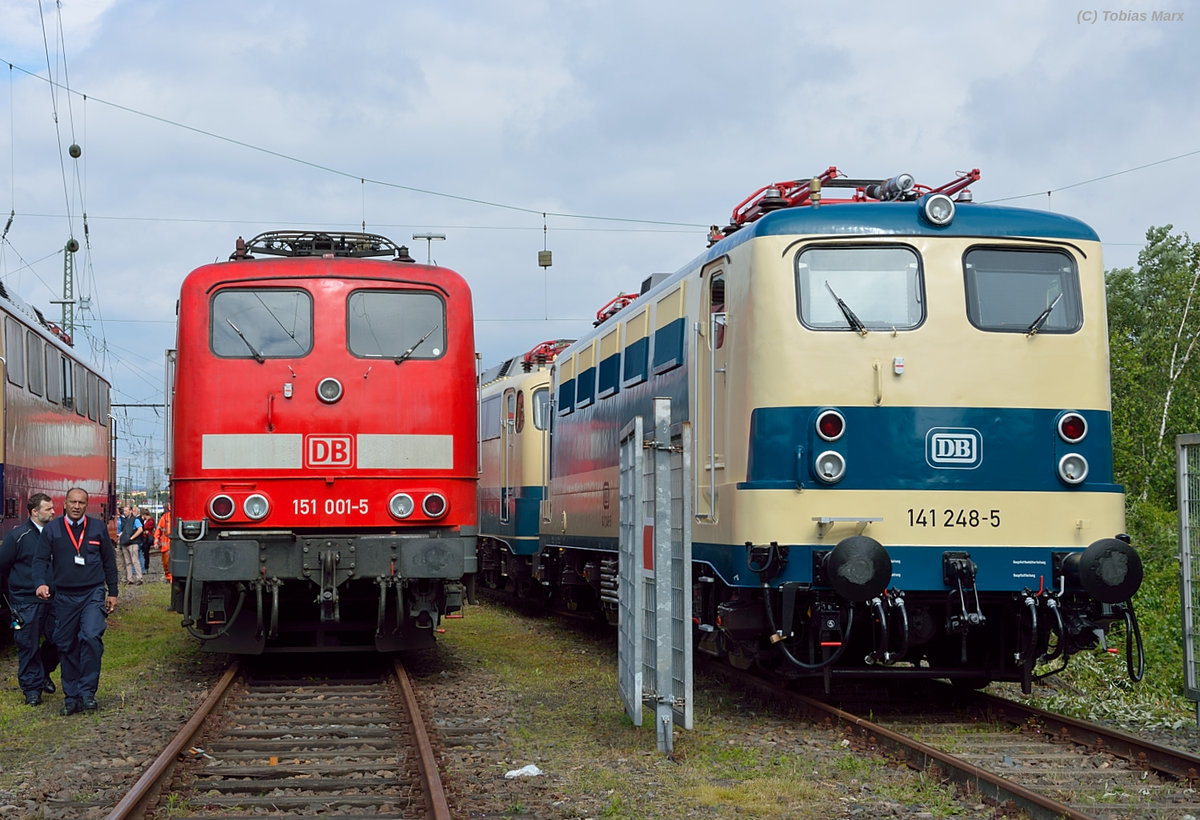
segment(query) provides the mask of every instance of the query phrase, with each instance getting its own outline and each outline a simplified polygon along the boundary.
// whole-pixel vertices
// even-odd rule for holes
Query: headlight
[[[953,220],[955,213],[955,204],[949,196],[940,193],[925,196],[923,206],[923,213],[926,219],[934,225],[939,226],[947,225]]]
[[[341,383],[336,378],[328,377],[321,380],[317,386],[317,394],[320,400],[326,403],[333,403],[339,400],[343,394],[343,388]]]
[[[260,520],[266,517],[270,510],[270,505],[266,497],[260,494],[255,494],[246,498],[243,504],[243,511],[248,518],[254,520]]]
[[[397,493],[390,498],[389,503],[389,511],[394,518],[404,519],[410,516],[413,512],[415,508],[415,504],[411,496],[405,493]]]
[[[821,481],[831,484],[840,481],[845,473],[846,465],[844,457],[835,451],[830,450],[822,453],[817,457],[814,466],[816,475]]]
[[[1082,455],[1075,453],[1068,453],[1061,458],[1058,465],[1058,473],[1061,480],[1068,485],[1078,485],[1086,479],[1088,472],[1088,462]]]

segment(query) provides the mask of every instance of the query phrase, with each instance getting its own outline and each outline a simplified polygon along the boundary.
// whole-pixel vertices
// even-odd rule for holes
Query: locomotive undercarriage
[[[466,590],[463,581],[475,571],[474,537],[454,531],[429,531],[418,534],[324,535],[261,531],[223,532],[214,537],[203,528],[197,539],[173,538],[170,557],[173,576],[172,608],[185,615],[184,624],[210,651],[240,654],[299,651],[393,651],[432,647],[440,619],[461,610]]]
[[[1036,596],[1029,592],[979,595],[972,622],[965,621],[956,592],[905,594],[892,590],[867,602],[853,603],[831,592],[791,585],[770,589],[730,589],[711,576],[701,575],[694,586],[693,615],[698,620],[694,647],[740,668],[757,667],[784,678],[885,677],[945,678],[964,685],[981,686],[993,681],[1019,682],[1027,693],[1034,678],[1060,670],[1071,654],[1100,646],[1113,622],[1126,622],[1133,612],[1126,604],[1103,604],[1078,596]],[[1047,664],[1056,668],[1043,673]]]
[[[776,547],[750,551],[751,566],[768,580],[758,588],[729,587],[709,567],[696,564],[693,573],[694,648],[741,668],[758,667],[780,677],[799,678],[871,677],[945,678],[974,687],[997,681],[1019,682],[1027,692],[1035,679],[1061,671],[1073,653],[1107,646],[1107,632],[1115,624],[1124,626],[1128,675],[1140,679],[1141,645],[1131,598],[1141,578],[1140,562],[1125,542],[1106,538],[1084,553],[1062,554],[1055,588],[1012,592],[979,592],[970,553],[950,550],[943,553],[944,590],[913,592],[884,589],[877,579],[890,577],[890,564],[880,546],[871,540],[847,539],[841,554],[812,552],[821,585],[771,582],[786,562],[786,551]],[[548,549],[530,558],[513,556],[498,541],[479,551],[484,582],[572,613],[586,613],[617,623],[617,555],[603,550]]]

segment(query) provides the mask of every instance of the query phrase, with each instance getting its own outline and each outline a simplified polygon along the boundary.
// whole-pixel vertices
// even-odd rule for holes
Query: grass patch
[[[73,740],[78,722],[111,719],[115,713],[135,711],[140,707],[140,697],[146,681],[162,674],[167,667],[196,652],[195,643],[180,626],[180,615],[166,609],[169,598],[169,586],[160,583],[131,589],[123,588],[116,612],[109,616],[104,639],[104,654],[97,698],[101,705],[100,713],[74,715],[69,720],[59,714],[63,701],[61,685],[55,695],[46,695],[41,707],[27,707],[17,681],[17,652],[10,640],[0,654],[0,678],[4,683],[0,697],[0,734],[5,739],[0,754],[0,788],[9,787],[23,776],[25,767],[16,762],[36,753],[54,752],[64,748]],[[58,682],[61,678],[57,670],[52,676]]]
[[[469,608],[465,618],[442,638],[443,650],[480,664],[496,675],[524,723],[510,731],[514,767],[533,762],[545,771],[554,792],[589,798],[597,816],[609,818],[676,818],[680,816],[826,818],[836,815],[839,806],[880,799],[925,807],[936,818],[954,813],[953,789],[936,789],[918,777],[903,777],[899,789],[882,784],[896,779],[891,762],[852,755],[804,754],[805,738],[818,733],[798,720],[779,719],[775,706],[752,706],[698,676],[695,687],[695,730],[675,732],[673,758],[657,753],[652,711],[643,714],[643,727],[634,727],[625,713],[617,691],[615,647],[609,635],[590,635],[486,602]],[[730,738],[745,738],[747,722],[762,720],[775,726],[748,744]]]

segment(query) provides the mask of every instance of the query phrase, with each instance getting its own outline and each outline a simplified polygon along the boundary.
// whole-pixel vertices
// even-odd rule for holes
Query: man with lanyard
[[[54,614],[56,621],[54,639],[60,653],[62,686],[65,702],[61,714],[68,715],[84,711],[95,711],[98,707],[95,697],[98,686],[106,618],[117,606],[118,580],[115,552],[104,521],[84,515],[89,501],[87,491],[77,487],[68,491],[65,503],[66,515],[50,522],[42,531],[42,540],[34,565],[34,580],[38,598],[50,599],[50,578],[54,583]]]
[[[58,651],[52,639],[55,625],[51,604],[36,597],[33,576],[34,559],[40,545],[42,528],[54,517],[53,499],[43,493],[34,493],[28,501],[29,520],[10,531],[0,546],[0,575],[7,575],[9,604],[13,617],[13,639],[18,651],[18,681],[24,693],[26,705],[35,706],[42,704],[42,692],[52,693],[56,690],[48,675],[58,666]]]

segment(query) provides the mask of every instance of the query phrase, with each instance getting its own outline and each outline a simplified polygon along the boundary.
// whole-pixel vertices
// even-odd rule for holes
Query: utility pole
[[[62,305],[62,318],[60,327],[73,345],[75,329],[74,314],[75,297],[74,292],[74,255],[79,249],[79,242],[72,236],[64,247],[63,299],[50,301]]]

